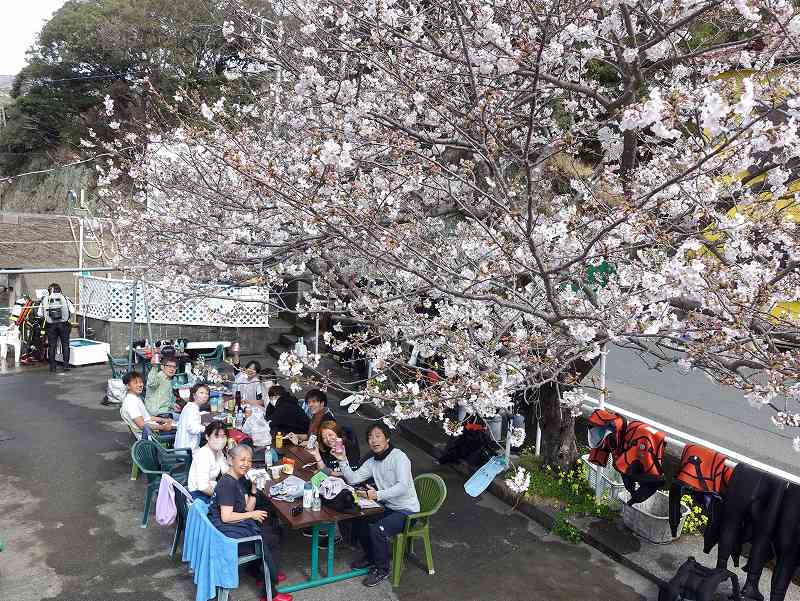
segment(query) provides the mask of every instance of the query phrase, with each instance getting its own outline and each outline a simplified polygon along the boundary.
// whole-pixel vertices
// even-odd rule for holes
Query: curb
[[[509,506],[516,509],[542,526],[549,531],[553,529],[557,514],[554,510],[523,500],[517,503],[517,496],[508,489],[503,480],[502,476],[497,476],[487,490],[494,496]],[[660,587],[667,585],[664,580],[617,551],[587,530],[568,520],[570,524],[577,529],[583,542],[596,549],[617,563],[630,569]],[[405,439],[436,459],[442,456],[442,448],[419,434],[402,422],[396,427]],[[464,462],[450,464],[444,464],[443,467],[449,467],[465,478],[469,478],[474,470]],[[368,404],[358,409],[371,419],[379,419],[384,415],[376,408]]]

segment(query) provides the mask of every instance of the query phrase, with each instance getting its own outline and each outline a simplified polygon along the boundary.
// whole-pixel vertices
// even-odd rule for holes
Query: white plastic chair
[[[21,343],[18,329],[16,325],[12,326],[0,327],[0,361],[5,362],[8,350],[8,346],[12,346],[14,350],[15,360],[16,365],[20,363],[21,349]]]

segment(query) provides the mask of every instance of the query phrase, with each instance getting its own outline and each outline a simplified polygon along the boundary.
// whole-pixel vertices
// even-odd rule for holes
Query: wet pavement
[[[29,367],[0,374],[0,537],[6,545],[0,557],[0,599],[19,601],[191,601],[196,591],[186,565],[167,556],[174,529],[157,525],[152,517],[148,529],[140,529],[144,481],[130,481],[130,434],[119,418],[118,407],[100,405],[109,371],[104,365],[50,375],[46,369]],[[388,581],[368,590],[356,579],[293,594],[297,601],[340,599],[364,600],[437,601],[442,599],[524,601],[629,601],[657,598],[655,585],[588,546],[568,544],[545,532],[540,526],[487,493],[476,501],[463,493],[463,478],[448,468],[436,465],[430,457],[398,436],[393,441],[411,456],[415,474],[434,471],[445,479],[450,495],[431,525],[436,575],[430,575],[412,562],[405,571],[399,588],[393,589]],[[282,547],[282,567],[292,582],[308,576],[310,541],[297,533],[288,531]],[[240,588],[230,596],[237,601],[255,601],[259,595],[253,579],[243,573]],[[340,570],[360,553],[342,544],[336,547]],[[359,417],[350,422],[357,431],[364,431],[368,420]]]

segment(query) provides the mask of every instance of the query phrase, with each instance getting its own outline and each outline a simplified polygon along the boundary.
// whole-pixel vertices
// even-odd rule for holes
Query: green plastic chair
[[[218,345],[214,351],[209,353],[199,353],[197,358],[202,358],[207,365],[213,367],[218,368],[224,364],[225,360],[225,347],[222,345]]]
[[[191,461],[191,454],[165,449],[152,440],[138,440],[131,449],[132,460],[142,474],[146,475],[147,481],[141,528],[147,528],[149,515],[153,497],[160,485],[162,474],[169,474],[185,486],[188,475],[188,471]]]
[[[111,355],[107,353],[109,367],[111,368],[112,378],[117,379],[122,378],[124,374],[128,371],[128,362],[127,358],[116,358]]]
[[[437,513],[447,496],[447,489],[445,483],[441,477],[435,474],[421,474],[415,478],[414,483],[420,505],[420,512],[407,516],[403,532],[395,536],[393,545],[392,586],[398,586],[404,565],[406,551],[413,554],[413,540],[421,537],[425,548],[427,571],[431,575],[435,574],[430,538],[429,521],[431,516]]]

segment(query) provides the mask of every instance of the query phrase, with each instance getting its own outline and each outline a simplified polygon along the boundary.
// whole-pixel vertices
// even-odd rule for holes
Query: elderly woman
[[[187,487],[193,498],[202,500],[208,503],[212,497],[219,476],[228,471],[229,466],[223,452],[227,442],[225,426],[221,421],[212,421],[205,429],[207,444],[194,451],[188,478]]]
[[[269,570],[269,576],[273,590],[272,601],[292,601],[291,594],[277,594],[275,587],[279,580],[278,564],[278,537],[272,532],[267,519],[268,513],[262,510],[255,510],[257,495],[255,484],[247,480],[246,474],[252,465],[252,449],[245,445],[238,445],[229,451],[230,470],[220,478],[216,485],[209,509],[209,518],[213,525],[225,535],[232,538],[243,538],[251,536],[260,536],[263,543],[264,558]],[[240,553],[251,553],[254,548],[248,543],[249,550],[240,546]]]

